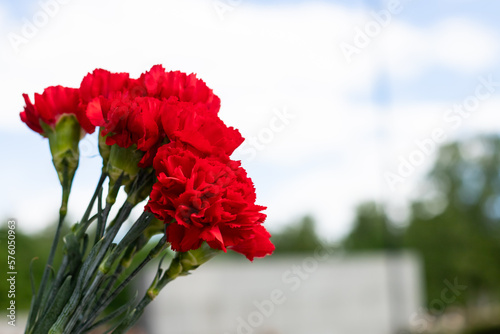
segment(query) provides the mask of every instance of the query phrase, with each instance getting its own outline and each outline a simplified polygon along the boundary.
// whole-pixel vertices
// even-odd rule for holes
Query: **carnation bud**
[[[163,221],[156,218],[153,218],[148,226],[144,231],[143,234],[148,241],[152,236],[162,233],[163,231],[164,233],[164,223]]]
[[[139,161],[141,160],[144,153],[137,149],[136,144],[126,148],[121,147],[115,144],[111,148],[109,154],[109,159],[107,165],[107,171],[110,179],[109,186],[109,191],[107,199],[107,203],[113,203],[115,202],[119,187],[114,187],[120,178],[120,185],[128,185],[132,183],[137,176],[140,170],[138,166]]]
[[[134,246],[126,251],[120,262],[120,265],[124,268],[129,268],[132,263],[138,249],[138,247],[136,246]]]
[[[54,128],[41,121],[40,122],[45,134],[48,138],[54,165],[63,190],[63,198],[60,210],[61,215],[66,215],[67,209],[67,205],[72,183],[79,161],[79,150],[78,145],[82,135],[82,129],[76,117],[72,114],[64,114],[56,121]]]
[[[189,250],[191,251],[181,253],[180,257],[180,261],[183,265],[185,271],[189,270],[194,269],[208,261],[218,254],[221,250],[212,249],[208,244],[204,242],[200,247],[194,250]]]
[[[207,243],[203,243],[198,249],[185,252],[177,252],[175,257],[171,262],[169,267],[161,278],[157,275],[147,292],[148,297],[152,300],[157,296],[162,288],[168,283],[180,276],[188,275],[190,270],[193,270],[209,260],[219,253],[219,250],[212,249]]]
[[[203,243],[198,249],[192,250],[185,252],[178,252],[176,256],[172,261],[171,264],[166,273],[166,277],[171,280],[175,279],[176,277],[188,274],[190,270],[193,270],[208,261],[220,252],[219,250],[213,249],[206,243]]]
[[[134,206],[141,202],[150,196],[153,186],[156,182],[155,172],[151,166],[143,170],[144,172],[139,175],[139,179],[135,182],[137,183],[133,189],[131,184],[125,187],[125,191],[127,192],[128,196],[127,201],[134,205]]]
[[[183,267],[178,258],[174,258],[176,259],[173,259],[167,271],[166,272],[167,277],[171,278],[169,279],[174,279],[183,273]]]

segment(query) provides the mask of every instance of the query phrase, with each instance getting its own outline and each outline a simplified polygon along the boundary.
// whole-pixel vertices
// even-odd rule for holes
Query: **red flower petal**
[[[26,105],[23,112],[20,113],[20,117],[22,121],[28,125],[32,130],[41,134],[43,133],[43,130],[40,125],[40,116],[34,105],[32,103],[27,94],[22,95],[25,101]]]

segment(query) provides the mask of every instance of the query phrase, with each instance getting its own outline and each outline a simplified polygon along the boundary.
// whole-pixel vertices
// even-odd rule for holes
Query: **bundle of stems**
[[[96,189],[81,220],[72,226],[71,231],[62,238],[64,255],[56,274],[53,269],[54,258],[60,237],[61,229],[66,213],[66,207],[64,191],[59,221],[49,257],[37,292],[32,274],[32,283],[33,297],[25,334],[75,334],[86,333],[104,325],[108,329],[107,333],[124,333],[134,325],[143,313],[145,308],[159,293],[164,286],[179,276],[184,275],[215,256],[218,252],[204,243],[200,248],[186,252],[177,252],[166,270],[162,269],[162,261],[160,261],[151,284],[141,299],[134,298],[110,311],[110,305],[151,260],[165,254],[169,245],[166,240],[163,222],[156,220],[152,213],[144,211],[126,232],[120,240],[116,240],[118,234],[128,219],[133,208],[143,199],[140,195],[154,177],[154,172],[143,169],[128,190],[128,196],[113,219],[108,219],[121,185],[121,177],[110,189],[103,208],[103,185],[108,176],[104,171],[98,182]],[[159,234],[163,235],[150,249],[145,258],[140,251],[152,241],[152,237]],[[96,226],[93,241],[90,235],[89,228],[94,222]],[[97,203],[97,212],[91,215]]]

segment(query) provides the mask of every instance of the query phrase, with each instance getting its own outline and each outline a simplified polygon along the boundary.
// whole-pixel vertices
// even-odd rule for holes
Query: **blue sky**
[[[499,49],[500,24],[497,19],[500,3],[493,1],[402,1],[402,12],[392,16],[389,23],[348,61],[342,52],[341,43],[353,44],[358,29],[364,30],[374,21],[372,13],[388,9],[386,1],[233,1],[230,10],[221,15],[213,7],[217,1],[193,0],[183,2],[153,0],[146,2],[122,1],[72,0],[58,6],[57,12],[21,45],[13,46],[12,35],[23,36],[23,26],[43,11],[41,1],[2,1],[0,7],[0,63],[2,101],[0,105],[0,139],[3,156],[9,159],[2,167],[2,182],[8,190],[0,200],[0,217],[17,217],[28,232],[41,229],[56,216],[59,191],[56,176],[51,165],[47,143],[18,120],[24,103],[20,94],[40,92],[47,86],[58,84],[77,87],[82,77],[96,67],[129,72],[135,77],[158,62],[170,69],[198,73],[222,99],[221,116],[225,122],[238,128],[247,139],[260,138],[278,111],[287,110],[293,116],[253,158],[244,148],[234,153],[255,181],[260,204],[268,206],[268,227],[275,230],[304,214],[312,214],[318,221],[321,233],[334,240],[348,231],[354,207],[362,200],[373,199],[387,202],[394,217],[403,217],[408,200],[420,195],[419,181],[434,160],[431,153],[397,189],[389,188],[384,175],[397,170],[401,158],[407,158],[418,149],[415,142],[427,139],[436,128],[443,128],[448,141],[470,135],[500,130],[497,113],[500,101],[496,90],[455,129],[443,120],[448,109],[474,95],[481,78],[500,78]],[[101,162],[95,151],[95,137],[88,137],[81,144],[82,156],[70,205],[73,220],[80,215],[80,203],[86,202],[98,177]]]

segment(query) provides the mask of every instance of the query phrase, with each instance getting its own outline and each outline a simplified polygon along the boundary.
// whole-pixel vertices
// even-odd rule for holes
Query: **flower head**
[[[128,73],[113,73],[103,69],[95,69],[92,73],[88,73],[81,82],[80,88],[80,92],[83,104],[85,105],[95,98],[100,96],[107,97],[116,92],[124,91],[129,87],[131,80]]]
[[[32,103],[27,94],[23,94],[26,104],[24,111],[20,113],[21,120],[24,122],[33,130],[48,138],[54,165],[58,174],[63,190],[63,199],[61,207],[61,213],[65,214],[71,186],[79,160],[79,154],[78,143],[85,133],[94,133],[95,127],[89,120],[86,114],[80,105],[80,99],[79,90],[60,86],[53,86],[45,89],[42,94],[35,94],[35,104]]]
[[[154,65],[150,70],[141,75],[138,81],[146,88],[147,95],[161,99],[168,99],[171,97],[177,97],[179,101],[188,102],[195,104],[202,104],[206,106],[209,111],[217,113],[220,108],[220,100],[206,84],[200,79],[196,78],[196,74],[188,74],[178,71],[174,71],[166,72],[164,68],[160,65]]]
[[[127,93],[123,93],[118,92],[113,94],[108,98],[101,97],[93,99],[89,104],[87,110],[87,115],[93,124],[101,127],[101,136],[105,137],[105,143],[110,146],[116,144],[124,149],[134,145],[141,151],[146,153],[139,164],[140,167],[146,167],[150,166],[157,148],[165,136],[159,129],[159,111],[160,101],[154,98],[144,97],[132,97]]]
[[[154,213],[157,218],[164,220],[166,224],[167,241],[171,243],[174,250],[183,252],[198,248],[204,240],[213,248],[224,250],[230,248],[243,254],[251,260],[255,257],[271,254],[274,248],[269,239],[269,235],[262,225],[266,217],[261,211],[266,208],[255,204],[255,190],[252,182],[238,162],[230,160],[227,156],[214,156],[200,157],[181,144],[172,143],[159,148],[154,161],[154,167],[158,181],[153,187],[146,209]]]
[[[79,90],[77,89],[60,86],[52,86],[45,89],[42,94],[35,93],[34,105],[27,94],[23,94],[26,105],[23,112],[20,113],[21,120],[27,124],[31,129],[47,137],[47,134],[40,122],[44,123],[53,129],[62,115],[67,114],[71,114],[75,116],[83,130],[88,133],[93,133],[96,127],[91,124],[86,115],[85,110],[80,107],[80,99]]]

